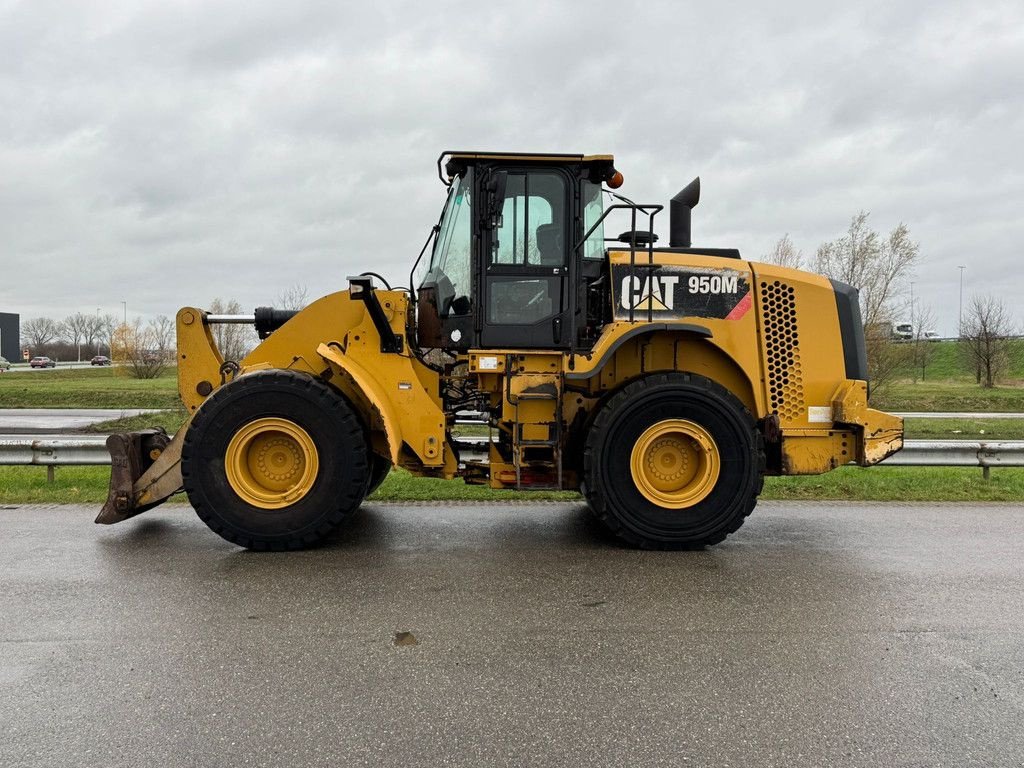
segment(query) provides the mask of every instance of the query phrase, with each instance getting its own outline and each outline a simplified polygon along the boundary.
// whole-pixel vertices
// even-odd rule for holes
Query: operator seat
[[[536,232],[536,241],[539,258],[539,264],[546,266],[561,266],[565,264],[564,238],[561,225],[551,223],[538,226]]]

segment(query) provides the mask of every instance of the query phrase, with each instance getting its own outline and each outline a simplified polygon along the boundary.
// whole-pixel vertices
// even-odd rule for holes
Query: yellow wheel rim
[[[691,507],[706,498],[716,485],[720,472],[720,455],[716,444],[708,431],[698,424],[684,419],[668,419],[656,423],[643,432],[634,444],[630,460],[630,469],[635,486],[646,499],[664,508],[679,509]]]
[[[302,427],[286,419],[278,418],[261,418],[244,425],[231,439],[225,454],[225,466],[228,482],[237,495],[250,504],[265,509],[280,509],[299,501],[310,491],[317,477],[319,464],[317,449],[311,437]]]

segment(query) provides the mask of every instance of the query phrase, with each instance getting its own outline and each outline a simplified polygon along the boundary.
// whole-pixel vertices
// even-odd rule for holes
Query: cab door
[[[483,232],[481,346],[487,348],[564,348],[569,346],[571,327],[568,305],[568,260],[571,237],[573,180],[564,170],[556,168],[509,167],[491,171],[491,175],[502,174],[502,184],[495,185],[503,199],[492,202],[494,215]]]

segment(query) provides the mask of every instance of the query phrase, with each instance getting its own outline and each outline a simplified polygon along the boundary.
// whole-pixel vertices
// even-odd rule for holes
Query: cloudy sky
[[[695,174],[702,177],[703,199],[693,218],[696,245],[734,246],[756,259],[786,231],[805,252],[842,233],[854,213],[863,208],[882,232],[904,220],[922,249],[913,291],[935,309],[942,333],[956,330],[959,265],[966,265],[965,292],[994,292],[1013,305],[1020,321],[1024,282],[1024,4],[1017,2],[760,3],[486,2],[141,2],[0,2],[0,311],[59,316],[78,310],[153,315],[225,296],[250,307],[271,302],[293,283],[319,294],[342,288],[348,275],[371,267],[406,284],[408,269],[444,201],[433,163],[442,148],[613,153],[633,199],[664,202]]]

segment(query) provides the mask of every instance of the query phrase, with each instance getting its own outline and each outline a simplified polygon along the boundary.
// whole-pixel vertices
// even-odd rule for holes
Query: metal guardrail
[[[919,419],[970,420],[993,420],[1016,419],[1024,420],[1024,412],[893,412],[893,414],[904,418]],[[463,410],[456,413],[456,424],[487,424],[487,414],[479,411]]]
[[[70,465],[110,465],[110,457],[105,445],[106,435],[52,438],[14,437],[0,438],[0,465]]]
[[[961,441],[955,440],[941,441],[911,440],[905,441],[903,450],[885,460],[884,465],[896,466],[982,467],[985,479],[989,478],[991,467],[1024,467],[1024,441]]]
[[[110,465],[111,460],[105,444],[106,438],[105,434],[95,436],[54,437],[34,438],[30,436],[0,438],[0,466],[7,465],[19,466],[28,465],[46,466],[48,482],[53,483],[56,466],[95,466]]]
[[[986,470],[992,467],[1024,467],[1024,440],[1011,441],[907,440],[902,451],[882,462],[890,466],[919,466],[980,467]],[[45,466],[110,465],[110,458],[105,445],[106,435],[55,438],[9,437],[0,438],[0,465],[34,465]],[[489,438],[480,436],[460,437],[461,442],[485,445]]]
[[[489,422],[488,415],[484,412],[472,410],[462,410],[456,412],[455,424],[460,425],[466,425],[477,424],[486,426]]]
[[[1024,420],[1024,413],[1020,412],[895,412],[894,415],[907,419],[935,419],[958,420],[993,420],[1016,419]]]
[[[950,440],[937,441],[921,440],[907,440],[900,452],[885,460],[884,464],[911,466],[989,466],[1024,467],[1024,440],[1006,441],[972,441]]]

